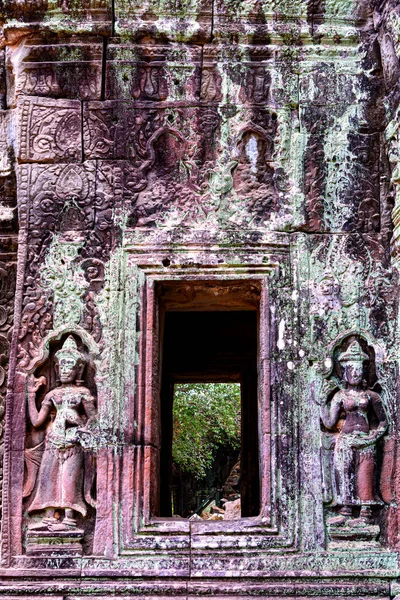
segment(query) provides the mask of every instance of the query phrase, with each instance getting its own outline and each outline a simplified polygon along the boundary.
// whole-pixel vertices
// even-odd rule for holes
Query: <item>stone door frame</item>
[[[294,549],[296,536],[294,518],[289,526],[282,527],[282,507],[278,511],[274,490],[284,488],[288,482],[279,482],[278,453],[282,456],[278,426],[276,402],[271,399],[271,347],[269,288],[288,258],[288,244],[268,240],[266,246],[257,249],[243,246],[232,253],[222,244],[197,246],[150,245],[146,239],[144,244],[130,243],[126,244],[122,260],[121,291],[124,309],[120,322],[122,332],[119,353],[124,355],[123,382],[120,391],[120,410],[123,418],[119,425],[123,440],[123,448],[114,464],[118,485],[113,494],[113,505],[118,507],[118,517],[112,521],[113,538],[119,547],[118,554],[128,556],[144,546],[148,549],[168,548],[170,553],[185,554],[194,543],[200,549],[222,544],[224,548],[237,548],[250,535],[264,538],[263,546]],[[197,282],[228,282],[257,283],[261,291],[259,335],[259,402],[260,428],[259,432],[261,507],[260,515],[229,522],[217,521],[204,523],[172,518],[151,516],[157,514],[158,480],[158,457],[157,438],[160,426],[158,410],[160,373],[159,320],[159,305],[156,287],[162,283],[182,281]],[[137,312],[140,334],[132,329],[132,310]],[[104,540],[96,535],[95,553],[104,548]],[[104,528],[98,522],[96,529],[104,533]],[[109,547],[109,555],[116,552]],[[294,469],[293,480],[297,477]],[[111,532],[111,524],[106,528]]]

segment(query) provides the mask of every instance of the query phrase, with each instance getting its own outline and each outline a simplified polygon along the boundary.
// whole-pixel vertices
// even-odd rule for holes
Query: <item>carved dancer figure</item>
[[[344,389],[337,391],[330,402],[321,406],[321,419],[325,427],[331,430],[335,428],[342,413],[345,412],[345,421],[336,439],[333,454],[333,484],[334,492],[333,505],[340,506],[338,515],[327,520],[331,526],[342,526],[352,514],[352,506],[361,506],[360,517],[351,521],[350,525],[360,525],[371,522],[372,513],[371,505],[378,503],[374,493],[374,475],[376,442],[385,432],[388,426],[386,413],[379,394],[371,390],[366,390],[362,388],[363,374],[363,365],[369,359],[357,341],[353,341],[345,352],[339,355],[338,360],[342,368],[342,377],[345,385]]]
[[[38,473],[28,469],[28,479],[25,485],[24,496],[29,496],[34,487],[37,474],[38,482],[34,498],[28,509],[28,513],[45,510],[45,517],[40,525],[34,525],[33,528],[46,526],[51,530],[61,530],[76,528],[75,511],[84,517],[87,513],[87,503],[94,504],[90,494],[90,484],[85,477],[85,462],[88,462],[83,447],[86,438],[92,437],[91,426],[96,416],[95,402],[88,388],[83,387],[81,377],[87,361],[85,355],[79,351],[73,337],[69,336],[61,349],[55,355],[61,386],[54,389],[46,395],[38,412],[35,399],[37,389],[46,382],[44,376],[37,379],[32,376],[28,383],[28,403],[30,420],[36,429],[47,423],[45,439],[38,447],[26,451],[32,455],[31,461],[38,463],[38,458],[42,452]],[[66,512],[62,523],[54,514],[61,509]],[[54,420],[49,415],[55,408],[56,413]]]

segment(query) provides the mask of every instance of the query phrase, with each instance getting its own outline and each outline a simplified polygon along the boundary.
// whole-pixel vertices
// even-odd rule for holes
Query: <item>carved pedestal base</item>
[[[48,529],[41,530],[29,530],[27,533],[26,555],[45,556],[82,556],[82,543],[84,531],[80,529],[74,529],[62,531],[49,531]]]
[[[329,550],[339,549],[343,549],[343,547],[350,547],[354,549],[365,549],[367,543],[369,548],[380,548],[379,542],[377,541],[380,533],[380,526],[366,523],[353,524],[349,521],[341,526],[333,525],[328,525],[329,545]],[[354,523],[356,520],[352,519]]]

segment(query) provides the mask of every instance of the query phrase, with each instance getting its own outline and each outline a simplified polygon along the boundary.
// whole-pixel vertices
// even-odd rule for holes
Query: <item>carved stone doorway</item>
[[[246,306],[244,310],[237,310],[241,302],[237,297],[232,300],[233,311],[229,305],[229,299],[225,292],[218,299],[218,286],[214,286],[216,294],[211,299],[205,285],[205,292],[198,288],[193,302],[184,301],[180,308],[176,303],[170,311],[169,304],[164,302],[164,308],[161,312],[161,336],[162,366],[160,404],[161,441],[160,464],[160,515],[165,517],[172,516],[171,505],[172,451],[172,413],[175,383],[191,382],[202,383],[215,382],[224,383],[235,382],[241,384],[241,474],[240,489],[242,518],[259,515],[260,503],[258,389],[257,364],[258,360],[258,311],[256,303],[253,307]],[[202,310],[197,310],[202,303]],[[207,296],[201,300],[202,295]]]

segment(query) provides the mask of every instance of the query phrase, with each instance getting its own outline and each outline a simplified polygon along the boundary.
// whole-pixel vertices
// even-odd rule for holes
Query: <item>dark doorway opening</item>
[[[258,308],[242,310],[191,310],[186,306],[184,311],[175,310],[176,302],[173,310],[165,309],[162,313],[162,367],[160,405],[161,429],[160,474],[160,516],[170,517],[177,513],[174,505],[177,497],[186,498],[179,508],[179,515],[186,517],[193,513],[193,502],[189,498],[196,493],[195,489],[177,490],[177,478],[172,455],[174,415],[173,406],[176,384],[236,383],[240,385],[240,479],[238,484],[241,518],[259,515],[260,505],[258,416],[258,384],[257,379],[258,349]],[[223,471],[223,457],[219,456],[219,470]],[[233,454],[226,457],[227,463],[234,461]],[[182,485],[191,486],[190,481],[186,478]],[[230,467],[226,463],[225,472]]]

